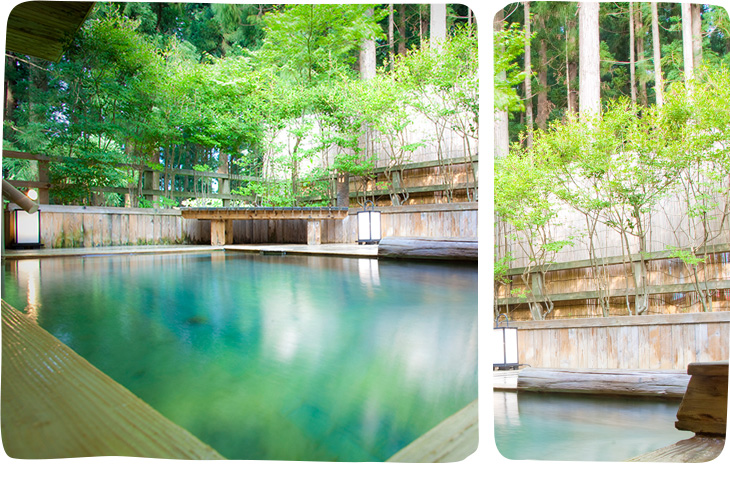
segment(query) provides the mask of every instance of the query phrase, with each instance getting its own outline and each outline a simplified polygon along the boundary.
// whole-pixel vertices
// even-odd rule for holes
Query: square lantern
[[[367,204],[365,210],[364,210],[357,213],[358,230],[358,244],[367,244],[378,243],[381,238],[381,212],[374,210],[374,205],[370,202],[372,206],[371,209],[367,209]]]
[[[519,367],[517,335],[517,327],[495,327],[493,330],[493,345],[492,349],[493,361],[493,369],[514,369]]]
[[[13,211],[15,224],[12,246],[16,248],[41,248],[40,231],[40,209],[31,214],[23,210],[17,209]]]

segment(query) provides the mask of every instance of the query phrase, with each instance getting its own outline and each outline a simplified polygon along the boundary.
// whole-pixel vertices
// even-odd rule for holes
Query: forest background
[[[445,27],[436,48],[429,48],[431,13],[429,4],[314,4],[310,5],[98,2],[60,61],[53,63],[6,51],[3,148],[65,158],[49,165],[50,203],[121,206],[154,206],[142,196],[141,168],[154,167],[168,180],[175,169],[231,173],[258,179],[239,183],[232,192],[246,198],[249,204],[283,206],[333,203],[347,206],[349,178],[371,179],[374,160],[362,143],[363,132],[374,130],[388,147],[396,167],[424,142],[405,136],[413,112],[453,124],[470,142],[478,143],[478,67],[476,25],[471,10],[465,5],[448,5],[438,20]],[[7,158],[3,162],[3,178],[33,181],[37,162]],[[154,207],[174,207],[180,203],[171,192],[185,187],[166,180],[158,187],[164,191]],[[314,161],[326,149],[335,149],[334,161],[325,166]],[[97,192],[106,187],[128,187],[129,195]],[[399,195],[389,177],[383,187],[390,189],[395,203]],[[424,88],[439,100],[438,104],[423,101]],[[287,146],[276,140],[284,131],[290,138]]]
[[[551,264],[582,255],[581,286],[597,298],[581,301],[600,316],[666,312],[670,302],[672,311],[711,311],[714,305],[728,305],[730,289],[713,287],[727,278],[727,256],[724,249],[730,242],[730,73],[730,23],[725,8],[706,4],[624,2],[522,2],[506,5],[495,18],[495,297],[518,297],[523,300],[518,307],[528,319],[543,320],[558,313],[550,293]],[[666,295],[652,304],[648,293],[657,276],[687,280],[695,287],[691,295]],[[649,260],[656,257],[679,261],[679,270],[667,261],[660,271],[650,271]],[[510,313],[508,302],[499,307],[495,301],[495,315]],[[609,255],[620,255],[621,263],[607,262]]]

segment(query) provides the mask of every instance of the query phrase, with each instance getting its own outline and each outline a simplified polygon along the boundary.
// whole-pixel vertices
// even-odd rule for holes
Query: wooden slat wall
[[[519,362],[534,367],[555,368],[677,369],[684,370],[689,363],[727,360],[730,355],[730,313],[655,315],[643,317],[622,317],[579,319],[573,321],[511,322],[510,326],[518,327]]]
[[[41,240],[46,248],[72,248],[148,244],[177,244],[186,243],[182,226],[183,219],[178,214],[156,210],[126,209],[120,208],[64,207],[55,206],[41,208]]]
[[[210,244],[210,220],[183,219],[177,210],[132,209],[105,207],[45,206],[41,206],[41,240],[46,248],[71,248],[122,245],[161,244]],[[463,238],[477,238],[477,203],[463,203],[461,204],[410,206],[382,208],[382,236],[399,236]],[[307,243],[306,220],[233,220],[234,243],[243,244],[289,243],[302,244]],[[322,220],[322,243],[353,243],[357,241],[357,210],[351,210],[350,215],[342,221]]]

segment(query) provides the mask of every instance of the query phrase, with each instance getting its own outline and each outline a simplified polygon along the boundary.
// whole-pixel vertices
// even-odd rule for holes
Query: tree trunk
[[[503,110],[495,112],[494,127],[494,139],[495,137],[494,152],[495,158],[504,157],[508,155],[509,151],[508,110]],[[495,15],[493,23],[493,27],[495,31],[501,31],[503,27],[504,12],[501,8]],[[500,76],[500,80],[506,80],[506,72],[500,72],[496,75]],[[499,55],[500,51],[495,53]]]
[[[537,96],[537,110],[536,123],[539,128],[546,129],[547,125],[547,121],[550,111],[550,107],[547,94],[548,89],[547,80],[547,43],[545,39],[541,39],[539,48],[540,68],[538,75],[539,88]],[[540,28],[544,29],[544,21],[540,21]]]
[[[702,52],[701,16],[701,4],[690,4],[691,8],[692,30],[693,67],[697,68],[701,65],[703,57]]]
[[[651,3],[652,15],[652,31],[653,53],[653,59],[655,75],[655,92],[656,98],[655,102],[658,107],[663,106],[663,84],[661,62],[661,50],[659,33],[657,3]]]
[[[588,117],[600,115],[600,54],[599,31],[599,3],[593,2],[580,3],[579,20],[579,42],[580,62],[579,85],[579,114],[582,119]]]
[[[638,102],[642,105],[647,106],[648,104],[645,76],[641,74],[641,72],[645,71],[645,51],[644,34],[643,11],[640,5],[635,11],[636,17],[636,30],[640,34],[635,38],[636,44],[637,63],[641,66],[640,68],[640,72],[637,79],[638,85]]]
[[[446,4],[430,4],[430,41],[432,45],[436,46],[446,38]]]
[[[681,3],[682,21],[683,54],[684,64],[684,74],[685,82],[689,88],[694,75],[693,43],[692,40],[692,22],[691,5],[687,3]]]
[[[633,2],[629,2],[629,46],[630,52],[629,59],[630,71],[630,92],[632,104],[636,104],[637,99],[636,86],[635,52],[635,40],[634,17],[634,13]]]
[[[524,1],[524,33],[525,37],[524,58],[524,66],[525,78],[524,82],[525,94],[525,105],[526,127],[527,132],[526,143],[528,148],[532,146],[533,136],[533,110],[532,89],[531,84],[532,80],[531,59],[531,32],[530,9],[530,1]]]
[[[570,47],[571,42],[574,42],[574,38],[571,38],[570,33],[575,27],[575,21],[571,18],[566,18],[565,31],[565,51],[566,73],[567,109],[569,113],[577,114],[578,110],[578,102],[577,93],[574,87],[576,81],[578,69],[576,62],[571,60]]]
[[[388,45],[389,59],[388,64],[391,71],[394,69],[394,54],[395,56],[394,47],[394,7],[391,2],[389,5],[388,30]]]
[[[398,51],[398,55],[405,55],[407,51],[406,42],[406,38],[407,34],[406,29],[406,4],[401,3],[398,7],[399,16],[398,17],[398,28],[399,32]]]

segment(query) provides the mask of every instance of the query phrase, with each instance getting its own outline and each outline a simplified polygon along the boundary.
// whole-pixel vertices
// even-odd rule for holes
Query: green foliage
[[[520,24],[504,22],[503,30],[494,32],[494,107],[495,111],[506,110],[510,112],[524,111],[524,104],[514,87],[524,82],[525,74],[518,61],[524,50],[524,35]]]

